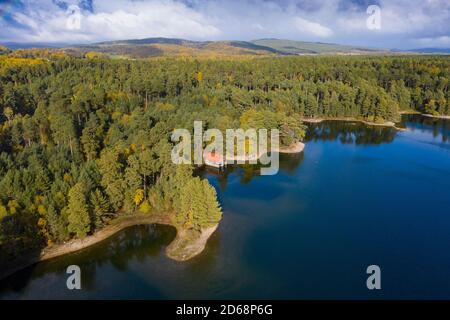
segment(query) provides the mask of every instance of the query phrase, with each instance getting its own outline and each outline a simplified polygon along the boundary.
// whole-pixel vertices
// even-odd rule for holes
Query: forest
[[[83,57],[24,50],[18,53],[8,52],[0,56],[0,260],[11,259],[24,252],[88,235],[103,227],[123,212],[138,212],[144,214],[175,212],[174,224],[198,231],[219,221],[222,214],[215,190],[207,181],[195,176],[193,166],[171,164],[170,153],[173,146],[170,136],[174,128],[193,129],[194,120],[202,120],[206,128],[276,128],[280,130],[282,144],[287,145],[303,139],[306,130],[301,119],[346,117],[380,123],[399,120],[400,111],[414,111],[435,115],[450,115],[449,79],[450,61],[447,56],[324,56],[202,60],[173,58],[138,60],[112,59],[102,55],[87,55]]]

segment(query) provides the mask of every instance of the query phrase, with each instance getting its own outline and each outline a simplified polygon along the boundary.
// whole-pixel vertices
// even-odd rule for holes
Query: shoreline
[[[108,225],[93,234],[81,239],[73,239],[61,244],[57,244],[45,247],[38,254],[30,252],[25,253],[23,257],[16,260],[16,265],[8,268],[0,272],[0,280],[4,279],[21,270],[38,263],[68,254],[74,253],[92,246],[105,240],[125,229],[134,226],[155,224],[173,226],[176,230],[176,235],[170,244],[166,247],[165,252],[166,256],[175,261],[185,261],[190,259],[201,253],[205,248],[207,241],[217,228],[218,224],[205,229],[200,233],[182,229],[174,225],[172,221],[172,214],[165,215],[155,215],[129,214],[120,216],[114,220]],[[189,249],[187,252],[182,249]]]
[[[298,141],[287,147],[281,146],[273,150],[263,152],[259,152],[259,153],[255,155],[251,154],[251,155],[247,154],[243,156],[229,155],[226,154],[225,158],[223,161],[226,165],[230,165],[239,164],[246,162],[256,161],[260,159],[263,155],[269,152],[279,153],[286,154],[300,153],[304,151],[305,145],[303,142]],[[215,167],[216,166],[205,161],[203,165]]]
[[[450,116],[439,115],[425,114],[420,114],[422,115],[429,118],[442,119],[446,120],[450,120]]]
[[[450,116],[444,115],[435,115],[423,113],[421,113],[417,111],[400,111],[399,113],[402,115],[419,115],[430,118],[442,119],[446,120],[450,120]]]
[[[381,123],[372,122],[364,120],[353,118],[347,118],[345,117],[341,118],[337,117],[339,118],[303,118],[302,121],[306,123],[320,123],[324,121],[336,121],[353,122],[357,122],[365,124],[365,125],[374,126],[390,127],[394,128],[398,130],[403,130],[400,128],[396,127],[396,123],[391,121],[388,121]]]
[[[406,110],[402,111],[399,111],[399,114],[402,115],[414,115],[416,114],[421,115],[423,114],[419,112],[414,110]]]
[[[211,236],[217,229],[219,224],[203,229],[200,235],[198,232],[194,232],[187,230],[181,230],[177,231],[177,235],[173,241],[167,246],[165,252],[167,257],[173,260],[181,262],[187,261],[201,253],[205,248],[206,244],[208,240]]]
[[[280,147],[278,150],[279,153],[289,154],[296,153],[300,153],[304,151],[305,147],[305,143],[298,141],[297,142],[287,147]]]

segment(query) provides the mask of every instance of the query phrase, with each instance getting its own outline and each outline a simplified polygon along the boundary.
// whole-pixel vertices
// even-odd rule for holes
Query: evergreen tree
[[[108,200],[103,194],[101,190],[97,189],[95,191],[91,192],[90,196],[90,200],[91,208],[93,215],[93,220],[96,227],[100,227],[102,226],[111,219],[111,214]]]
[[[198,231],[215,224],[219,222],[222,214],[219,203],[217,201],[215,189],[209,184],[207,180],[202,180],[197,177],[195,178],[191,178],[185,183],[181,189],[180,198],[180,202],[177,215],[177,222],[185,228],[191,228]]]
[[[74,233],[77,237],[82,238],[86,236],[90,232],[91,228],[91,221],[89,215],[89,211],[87,203],[85,194],[86,190],[83,183],[77,183],[69,190],[68,197],[68,205],[66,209],[68,217],[68,228],[69,232]]]
[[[119,160],[120,153],[115,149],[107,149],[102,153],[98,161],[99,169],[102,176],[101,183],[109,198],[111,206],[114,211],[118,210],[123,204],[125,190],[124,189],[125,185],[123,177],[123,164]]]
[[[97,118],[94,114],[91,114],[90,118],[82,132],[80,140],[82,147],[84,153],[87,161],[96,160],[100,146],[99,137],[99,126]]]

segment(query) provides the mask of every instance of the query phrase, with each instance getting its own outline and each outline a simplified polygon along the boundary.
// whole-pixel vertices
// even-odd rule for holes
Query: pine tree
[[[123,177],[123,164],[119,160],[119,152],[115,149],[108,149],[110,150],[105,150],[102,153],[98,162],[100,172],[102,175],[101,183],[109,198],[111,206],[114,211],[118,210],[123,204],[124,196],[124,187],[125,185]]]
[[[49,191],[51,187],[51,181],[48,174],[46,170],[41,170],[43,171],[39,171],[38,176],[37,174],[35,182],[36,186],[36,189],[42,193],[43,194]]]
[[[191,228],[198,231],[215,224],[219,222],[222,214],[219,203],[218,203],[215,189],[211,186],[207,180],[202,180],[197,177],[196,178],[192,178],[182,187],[180,197],[180,204],[177,215],[177,222],[185,228]]]
[[[95,191],[91,192],[90,196],[90,200],[91,208],[93,215],[93,219],[96,227],[101,227],[109,220],[111,216],[108,199],[104,196],[101,190],[97,189]]]
[[[68,233],[68,229],[66,228],[66,224],[65,217],[57,212],[57,211],[53,205],[49,205],[47,210],[46,211],[46,219],[48,223],[49,231],[50,232],[52,236],[52,240],[57,241],[62,241],[67,239],[69,235]]]
[[[69,232],[76,234],[77,237],[82,238],[86,236],[90,232],[91,226],[91,219],[90,221],[88,206],[86,202],[85,191],[85,187],[83,183],[76,183],[69,191],[68,198],[69,198],[67,207],[68,219],[69,224],[68,227]]]
[[[59,113],[52,115],[50,124],[54,141],[59,145],[63,144],[69,147],[72,157],[75,152],[78,145],[78,140],[76,136],[76,131],[71,114],[66,114],[59,110]]]
[[[82,135],[80,139],[83,151],[87,160],[88,161],[93,160],[97,158],[98,151],[100,147],[100,144],[98,140],[97,132],[98,128],[98,124],[97,120],[95,116],[91,116],[85,127],[82,132]]]

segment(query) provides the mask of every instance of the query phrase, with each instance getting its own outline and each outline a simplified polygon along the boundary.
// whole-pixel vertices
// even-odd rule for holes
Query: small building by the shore
[[[210,153],[206,153],[204,159],[206,165],[209,166],[219,168],[221,168],[225,166],[225,158],[222,154],[215,152],[208,152]]]

